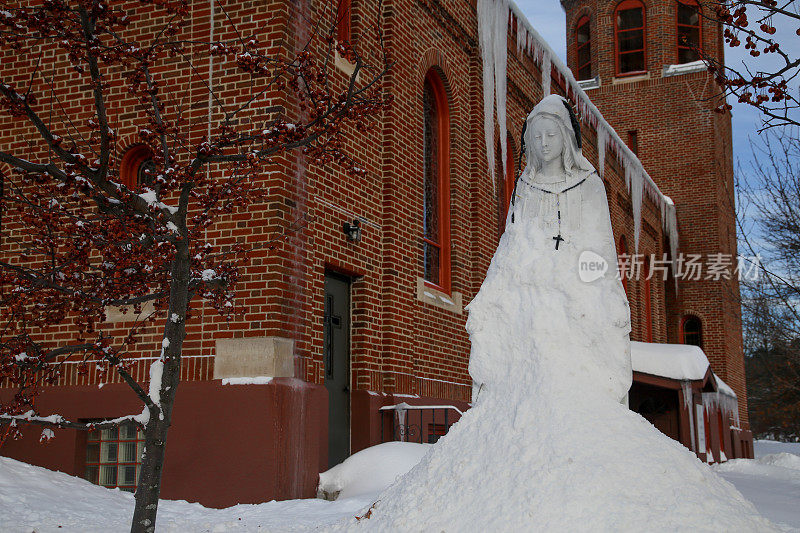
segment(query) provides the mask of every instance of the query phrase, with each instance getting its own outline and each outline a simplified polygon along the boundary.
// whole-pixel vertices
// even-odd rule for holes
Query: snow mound
[[[800,456],[800,442],[782,442],[770,440],[754,440],[754,454],[757,459],[766,455],[785,452]]]
[[[800,471],[800,456],[790,453],[785,452],[781,453],[778,453],[766,455],[756,460],[759,464],[766,465],[777,466]]]
[[[476,403],[408,474],[380,495],[366,518],[338,523],[334,530],[417,531],[426,530],[452,532],[489,531],[714,531],[761,532],[777,530],[729,483],[718,476],[680,444],[663,435],[648,422],[619,403],[597,401],[586,402],[563,396],[552,402],[530,397],[528,383],[516,392],[484,390]]]
[[[318,492],[337,499],[344,499],[378,494],[407,472],[421,460],[430,449],[432,445],[403,442],[387,442],[363,450],[352,455],[342,463],[321,474]]]

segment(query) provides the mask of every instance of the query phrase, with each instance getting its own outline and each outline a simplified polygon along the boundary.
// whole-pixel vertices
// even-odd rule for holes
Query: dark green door
[[[350,429],[349,425],[350,405],[349,389],[350,385],[349,351],[350,319],[350,283],[348,278],[332,273],[326,273],[325,282],[324,347],[325,383],[329,396],[329,466],[334,466],[345,460],[350,455]]]

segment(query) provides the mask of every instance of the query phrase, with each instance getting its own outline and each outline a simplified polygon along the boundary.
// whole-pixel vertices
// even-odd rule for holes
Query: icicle
[[[495,28],[493,41],[494,51],[494,72],[497,121],[499,129],[502,166],[503,164],[503,176],[506,176],[507,156],[507,121],[506,108],[507,86],[507,33],[509,12],[508,5],[508,0],[495,0]]]
[[[493,31],[496,26],[495,19],[497,12],[494,8],[495,0],[478,0],[477,8],[479,41],[481,50],[482,64],[484,121],[484,129],[488,170],[491,177],[494,191],[496,186],[495,170],[494,127],[493,121],[494,113],[494,48],[492,44]]]
[[[528,42],[527,33],[517,18],[517,32],[516,47],[517,53],[521,58],[526,52],[527,54]]]
[[[550,94],[551,78],[552,60],[551,55],[549,50],[544,50],[541,64],[542,80],[542,89],[544,98]]]
[[[697,446],[696,443],[694,423],[693,394],[691,383],[690,381],[681,381],[681,385],[684,402],[684,407],[687,409],[689,417],[691,439],[692,451],[696,451]]]
[[[597,141],[598,163],[597,169],[601,178],[604,178],[605,157],[607,137],[608,135],[607,130],[602,125],[598,125],[596,130],[597,136]]]

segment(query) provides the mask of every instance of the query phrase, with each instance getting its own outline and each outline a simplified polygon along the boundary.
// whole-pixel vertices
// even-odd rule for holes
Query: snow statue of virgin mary
[[[627,298],[617,274],[617,261],[605,189],[601,179],[581,152],[579,125],[567,101],[555,94],[543,99],[528,116],[524,136],[527,166],[517,181],[504,233],[479,293],[468,306],[469,316],[467,324],[472,344],[469,370],[480,394],[485,388],[514,386],[522,374],[534,375],[540,387],[564,391],[598,392],[611,395],[618,401],[625,398],[631,383],[630,350],[630,316]]]
[[[354,518],[332,526],[330,530],[403,532],[432,531],[452,532],[625,531],[776,531],[736,489],[699,461],[693,453],[660,432],[621,402],[632,383],[629,352],[630,313],[623,288],[616,274],[617,266],[604,184],[581,153],[578,124],[563,98],[549,95],[528,116],[525,137],[527,165],[519,179],[508,222],[481,289],[469,305],[468,327],[472,344],[469,372],[480,387],[472,406],[429,451],[421,461]]]

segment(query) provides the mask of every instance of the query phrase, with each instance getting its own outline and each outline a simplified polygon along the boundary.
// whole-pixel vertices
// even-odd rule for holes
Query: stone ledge
[[[417,278],[417,300],[454,313],[460,315],[463,313],[462,294],[458,292],[453,292],[451,296],[426,284],[424,278]]]
[[[249,337],[233,339],[217,339],[215,350],[214,379],[256,377],[294,377],[294,356],[293,352],[294,344],[293,340],[279,337]]]
[[[644,73],[629,76],[617,77],[612,78],[612,85],[616,85],[632,83],[649,80],[651,76],[649,71]]]

